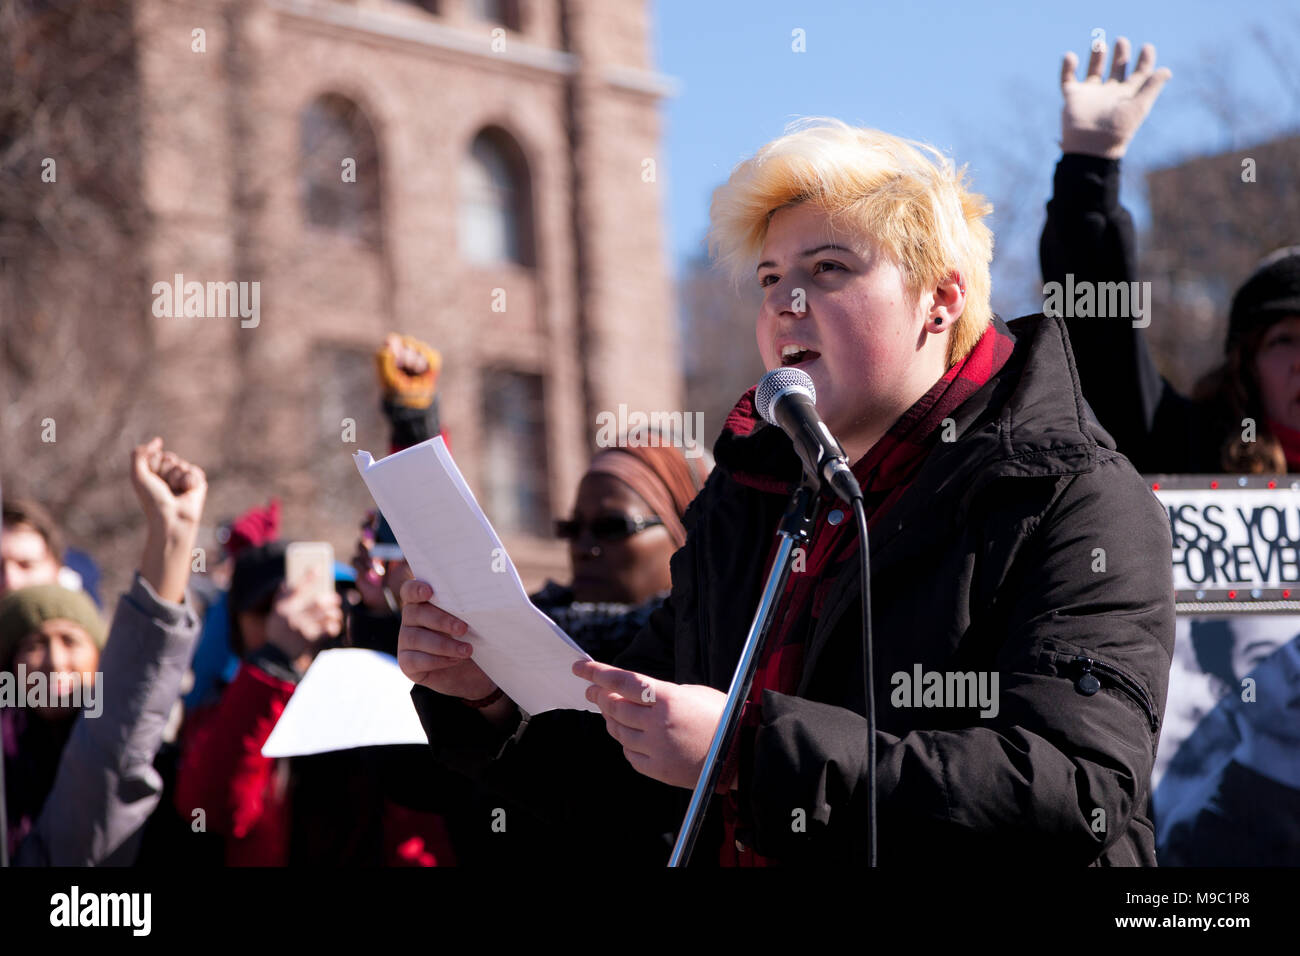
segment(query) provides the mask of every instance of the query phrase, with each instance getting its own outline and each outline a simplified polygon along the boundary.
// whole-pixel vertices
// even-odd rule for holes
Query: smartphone
[[[332,545],[327,542],[309,542],[291,542],[286,549],[285,562],[286,583],[290,589],[296,589],[300,583],[308,577],[310,571],[312,591],[326,596],[334,592],[334,553]]]

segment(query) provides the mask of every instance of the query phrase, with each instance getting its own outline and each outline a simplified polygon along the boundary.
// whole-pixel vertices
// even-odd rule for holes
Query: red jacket
[[[226,863],[230,866],[280,866],[289,865],[292,804],[290,798],[290,761],[263,757],[260,752],[295,689],[294,685],[245,662],[216,705],[195,711],[187,721],[182,740],[182,757],[177,777],[176,807],[185,819],[195,820],[194,810],[202,809],[205,828],[226,837]],[[440,815],[407,809],[382,798],[383,847],[375,849],[387,866],[426,866],[455,864],[450,843]],[[353,808],[340,807],[341,814]]]

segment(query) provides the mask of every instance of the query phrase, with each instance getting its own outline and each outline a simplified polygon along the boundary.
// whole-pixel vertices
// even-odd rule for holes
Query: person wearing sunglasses
[[[579,484],[570,516],[556,521],[556,535],[570,544],[571,581],[567,585],[548,580],[530,599],[594,659],[607,663],[621,654],[664,602],[672,586],[668,560],[685,541],[684,513],[708,477],[713,461],[707,453],[688,458],[684,450],[662,442],[658,445],[633,444],[620,438],[619,445],[596,454]],[[447,822],[458,867],[488,869],[549,859],[573,860],[574,849],[568,833],[540,819],[523,806],[427,760],[426,769],[438,768],[436,782],[426,775],[407,774],[408,803],[415,806],[421,786],[440,801],[437,808]],[[653,838],[644,847],[648,860],[662,849]]]
[[[593,657],[608,662],[624,649],[671,590],[670,557],[686,540],[683,515],[708,476],[710,461],[704,456],[688,457],[680,447],[623,444],[596,454],[578,488],[571,517],[556,521],[556,536],[569,541],[572,581],[567,587],[550,581],[531,600]]]

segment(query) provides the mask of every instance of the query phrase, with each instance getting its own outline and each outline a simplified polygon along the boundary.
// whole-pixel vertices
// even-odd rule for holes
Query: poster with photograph
[[[1174,559],[1174,581],[1179,610],[1165,715],[1153,775],[1153,809],[1159,862],[1166,866],[1300,865],[1300,607],[1291,594],[1299,576],[1297,549],[1300,545],[1300,503],[1294,488],[1237,487],[1222,488],[1203,475],[1181,480],[1163,477],[1152,485],[1170,517]]]

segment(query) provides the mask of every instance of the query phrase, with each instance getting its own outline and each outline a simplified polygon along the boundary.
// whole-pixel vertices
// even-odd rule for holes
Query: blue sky
[[[734,167],[798,116],[829,115],[934,144],[970,166],[976,188],[993,198],[1014,197],[994,218],[1001,255],[1033,256],[1058,148],[1061,55],[1072,48],[1085,63],[1093,29],[1158,46],[1158,62],[1175,72],[1125,161],[1125,202],[1143,223],[1140,171],[1191,155],[1248,145],[1285,128],[1300,129],[1300,105],[1251,34],[1262,25],[1275,37],[1290,40],[1289,68],[1300,79],[1300,3],[1289,0],[1226,4],[1221,0],[1103,0],[1091,3],[1021,0],[981,4],[941,0],[837,0],[651,0],[656,68],[678,80],[681,90],[663,104],[666,195],[671,264],[678,275],[685,260],[702,249],[711,192]],[[1239,104],[1232,132],[1204,108],[1201,87],[1231,91]],[[806,53],[792,52],[792,30],[805,30]]]

